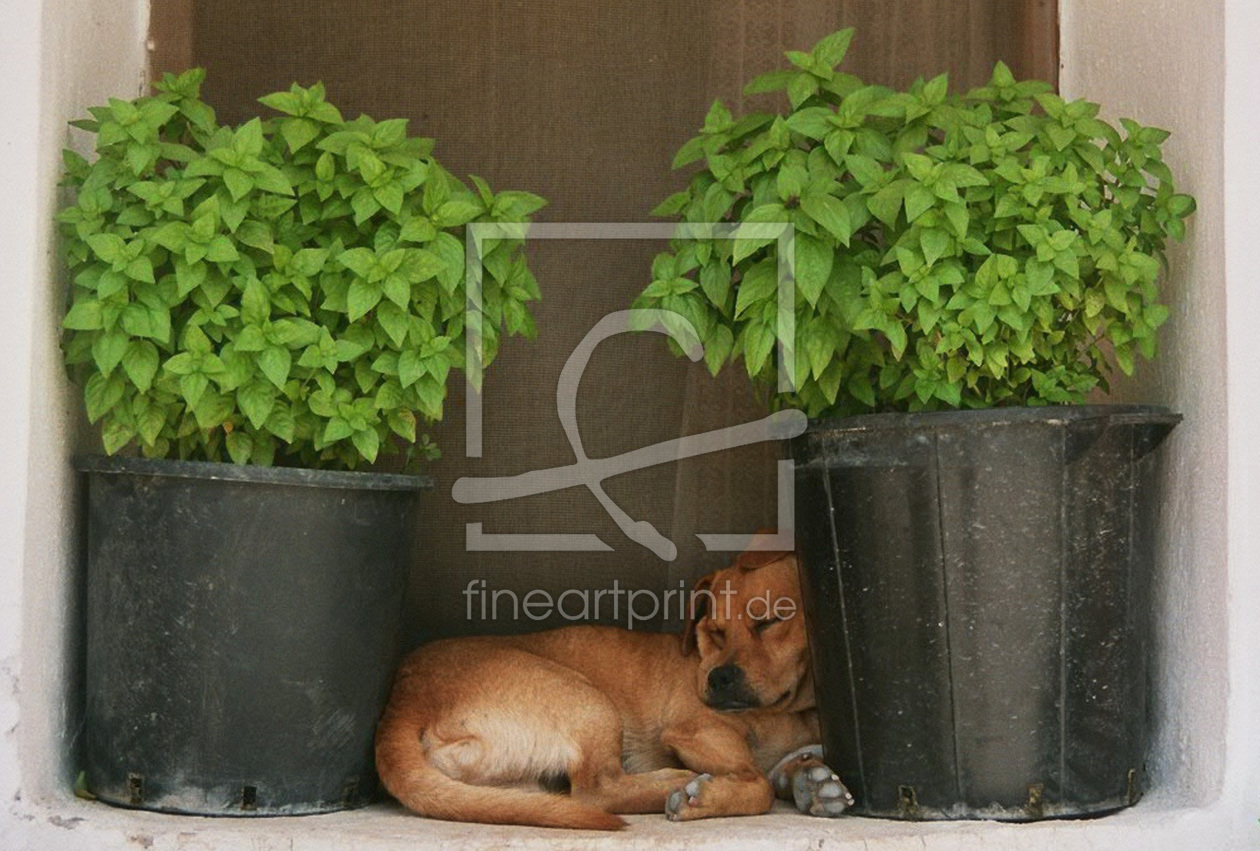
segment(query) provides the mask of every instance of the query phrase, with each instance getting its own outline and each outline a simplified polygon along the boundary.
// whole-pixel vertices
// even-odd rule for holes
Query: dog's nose
[[[711,692],[717,694],[729,692],[734,690],[743,683],[744,671],[738,666],[731,663],[714,668],[708,675],[708,687]]]

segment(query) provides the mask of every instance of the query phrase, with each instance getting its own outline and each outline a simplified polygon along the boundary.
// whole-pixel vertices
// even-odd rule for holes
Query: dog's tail
[[[623,819],[596,806],[565,795],[510,787],[478,786],[449,777],[430,762],[420,741],[421,729],[388,717],[383,720],[376,737],[376,762],[379,776],[386,789],[406,807],[424,816],[455,821],[603,830],[616,830],[627,826]]]

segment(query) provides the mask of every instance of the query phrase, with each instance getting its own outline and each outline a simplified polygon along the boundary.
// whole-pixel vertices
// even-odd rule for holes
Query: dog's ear
[[[685,608],[685,623],[681,638],[681,650],[683,655],[688,655],[697,649],[697,643],[695,633],[696,625],[708,613],[709,601],[712,595],[710,589],[717,574],[714,572],[701,577],[693,586],[688,596]]]
[[[777,562],[795,554],[785,551],[754,549],[750,548],[739,555],[734,563],[735,567],[745,571],[752,570]],[[750,547],[766,540],[776,533],[772,530],[763,529],[757,532],[750,543]]]

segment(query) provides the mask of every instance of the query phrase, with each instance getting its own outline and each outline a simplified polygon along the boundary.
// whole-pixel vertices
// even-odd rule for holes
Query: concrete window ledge
[[[784,804],[767,816],[719,819],[682,824],[668,823],[663,816],[632,816],[628,829],[615,833],[465,824],[421,819],[390,803],[350,812],[290,818],[202,818],[123,810],[96,803],[69,799],[50,807],[18,806],[8,827],[5,851],[135,851],[427,851],[431,849],[605,849],[623,851],[642,849],[689,849],[791,851],[855,849],[882,851],[957,849],[1129,849],[1218,847],[1204,830],[1213,819],[1204,810],[1170,809],[1157,800],[1146,800],[1132,808],[1101,818],[1017,824],[989,822],[902,822],[856,817],[826,821],[797,814]]]

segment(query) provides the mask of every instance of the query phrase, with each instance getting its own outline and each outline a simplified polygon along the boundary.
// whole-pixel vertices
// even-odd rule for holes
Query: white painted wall
[[[143,65],[144,0],[2,0],[0,9],[0,257],[6,258],[4,358],[0,359],[0,721],[0,849],[107,851],[141,846],[159,849],[412,849],[443,846],[598,847],[829,848],[1255,848],[1260,841],[1260,626],[1260,446],[1247,444],[1260,436],[1260,371],[1248,346],[1260,330],[1260,289],[1251,255],[1260,238],[1260,159],[1252,153],[1260,133],[1260,3],[1251,0],[1063,0],[1063,89],[1104,102],[1114,111],[1174,130],[1168,158],[1201,204],[1187,244],[1174,252],[1170,293],[1176,305],[1161,363],[1123,393],[1176,404],[1188,417],[1168,443],[1169,532],[1161,548],[1172,570],[1159,599],[1158,735],[1153,764],[1159,789],[1135,808],[1100,820],[1015,826],[980,823],[913,825],[848,818],[830,824],[787,816],[681,826],[650,819],[617,836],[461,827],[406,818],[392,811],[290,820],[203,820],[110,810],[68,797],[67,735],[75,722],[66,682],[74,675],[76,606],[71,594],[74,512],[68,459],[78,431],[57,356],[55,322],[60,296],[51,251],[55,183],[66,120],[109,96],[132,97]]]
[[[1260,848],[1260,696],[1260,419],[1260,373],[1254,348],[1260,331],[1260,291],[1256,259],[1260,241],[1260,162],[1255,149],[1260,136],[1260,51],[1256,50],[1260,29],[1260,5],[1252,0],[1227,0],[1225,53],[1226,57],[1224,151],[1225,256],[1227,289],[1228,491],[1229,691],[1226,736],[1226,764],[1221,809],[1229,814],[1241,843]]]
[[[1224,3],[1180,0],[1145,0],[1141,3],[1062,0],[1061,92],[1101,103],[1107,120],[1127,117],[1172,131],[1164,153],[1183,190],[1195,195],[1199,204],[1185,243],[1169,251],[1171,272],[1164,291],[1173,315],[1161,334],[1161,357],[1118,391],[1123,399],[1169,404],[1186,416],[1162,449],[1165,463],[1163,537],[1157,549],[1166,574],[1156,589],[1155,744],[1151,769],[1153,784],[1178,799],[1201,805],[1213,800],[1221,788],[1225,754],[1228,624],[1220,615],[1226,596],[1226,460],[1227,456],[1224,227],[1222,138],[1225,98]]]
[[[72,579],[76,526],[69,458],[80,430],[77,404],[60,365],[57,329],[64,294],[55,271],[52,219],[56,204],[61,149],[70,143],[68,120],[84,116],[86,108],[112,97],[135,97],[143,79],[147,2],[143,0],[6,0],[0,7],[0,116],[0,257],[6,258],[4,358],[0,362],[3,391],[0,402],[0,495],[4,508],[0,524],[0,618],[0,800],[47,800],[64,792],[70,769],[64,756],[77,711],[67,684],[80,656],[73,646],[79,620]]]
[[[0,54],[7,58],[0,79],[0,114],[8,118],[0,127],[0,236],[0,256],[5,257],[11,284],[7,289],[6,355],[0,362],[0,394],[12,403],[0,406],[0,482],[0,581],[7,593],[0,595],[0,800],[12,800],[20,786],[17,737],[19,726],[17,702],[22,594],[21,568],[25,549],[25,490],[28,448],[31,329],[31,312],[38,254],[34,247],[38,225],[32,214],[40,191],[34,171],[38,139],[25,122],[38,122],[41,112],[38,100],[39,18],[37,4],[9,4],[0,9]]]

